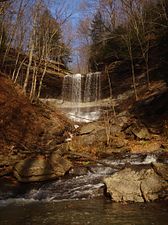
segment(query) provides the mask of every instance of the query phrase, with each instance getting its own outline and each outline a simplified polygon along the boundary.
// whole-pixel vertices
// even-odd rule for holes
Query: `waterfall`
[[[100,78],[101,73],[100,72],[96,72],[94,73],[90,73],[86,74],[85,82],[84,97],[84,102],[98,101],[100,99],[101,87],[100,79],[101,77]]]
[[[100,115],[100,108],[97,104],[97,102],[100,98],[101,94],[101,87],[100,83],[101,79],[101,75],[100,71],[95,73],[89,73],[85,75],[77,74],[70,74],[65,76],[63,82],[62,97],[65,110],[68,117],[74,121],[81,122],[90,122],[98,119]]]
[[[80,103],[81,103],[81,84],[82,78],[81,74],[76,74],[72,76],[71,75],[72,81],[72,89],[71,102],[76,104],[76,108],[78,108]]]
[[[62,96],[63,100],[65,100],[69,101],[73,103],[80,103],[81,101],[81,84],[82,76],[81,74],[77,74],[71,75],[69,74],[65,76],[63,80]]]

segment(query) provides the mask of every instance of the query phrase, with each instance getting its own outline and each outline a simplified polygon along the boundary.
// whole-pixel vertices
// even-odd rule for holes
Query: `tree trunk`
[[[23,88],[24,93],[26,94],[26,91],[29,79],[30,69],[32,62],[34,48],[34,44],[32,38],[31,39],[31,48],[29,54],[29,62],[27,67],[26,76],[24,83]]]

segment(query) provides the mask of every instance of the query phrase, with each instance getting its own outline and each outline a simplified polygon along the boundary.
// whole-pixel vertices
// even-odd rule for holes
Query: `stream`
[[[101,160],[95,163],[84,162],[85,165],[78,166],[70,170],[68,174],[63,177],[53,181],[43,182],[37,182],[25,184],[19,183],[12,188],[0,188],[0,204],[4,201],[9,201],[13,199],[18,200],[22,199],[40,201],[46,201],[48,202],[53,201],[74,200],[83,199],[104,198],[104,192],[105,186],[103,180],[106,177],[113,174],[118,171],[130,165],[140,168],[150,167],[151,162],[157,162],[168,163],[168,160],[163,153],[149,154],[137,154],[123,153],[121,154],[115,154],[110,157]],[[3,181],[0,184],[1,187]],[[9,183],[7,187],[11,185]]]
[[[0,224],[3,225],[69,225],[85,225],[89,224],[94,225],[167,225],[168,210],[168,206],[166,202],[155,203],[137,204],[126,204],[112,203],[107,201],[101,200],[84,200],[72,201],[50,202],[31,202],[23,201],[10,203],[0,206]]]
[[[168,206],[167,202],[142,203],[126,204],[112,203],[108,197],[109,196],[104,197],[104,191],[105,187],[103,182],[103,178],[120,170],[128,164],[137,167],[148,167],[153,162],[159,162],[168,163],[167,159],[162,153],[143,155],[126,153],[125,155],[106,158],[95,164],[90,164],[70,170],[68,175],[55,181],[27,184],[22,184],[12,189],[10,188],[4,192],[0,185],[0,225],[40,225],[44,224],[49,225],[83,225],[87,224],[98,225],[106,225],[110,224],[117,225],[167,225],[168,211]]]

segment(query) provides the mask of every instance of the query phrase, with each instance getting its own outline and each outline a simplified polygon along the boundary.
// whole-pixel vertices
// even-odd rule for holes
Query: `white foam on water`
[[[157,156],[155,155],[147,155],[144,161],[143,160],[143,164],[149,164],[157,161]]]
[[[4,206],[2,207],[7,206],[13,204],[28,204],[34,202],[38,202],[41,200],[30,198],[23,198],[19,197],[21,198],[9,198],[4,200],[0,200],[0,206]]]
[[[75,122],[82,123],[82,122],[87,123],[95,121],[99,119],[100,115],[101,114],[99,110],[97,111],[92,111],[84,112],[78,111],[76,114],[76,111],[72,111],[74,110],[70,111],[71,112],[67,113],[67,117],[73,121]]]

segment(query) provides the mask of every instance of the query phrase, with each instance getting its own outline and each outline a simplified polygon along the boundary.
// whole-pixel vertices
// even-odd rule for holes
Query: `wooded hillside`
[[[132,79],[132,87],[129,88],[134,90],[135,97],[137,100],[140,96],[137,92],[137,86],[139,85],[139,81],[141,78],[141,86],[144,82],[149,91],[152,80],[160,80],[164,79],[167,84],[168,54],[168,2],[165,0],[116,0],[109,1],[105,0],[98,1],[96,6],[93,5],[93,19],[90,18],[90,24],[87,17],[81,23],[83,30],[79,26],[79,32],[85,41],[81,47],[87,49],[87,54],[85,54],[88,70],[97,71],[104,71],[105,74],[110,76],[111,88],[116,87],[116,85],[123,86],[127,79]],[[116,80],[120,80],[121,81],[116,83]],[[117,94],[114,90],[113,95]]]
[[[33,1],[23,0],[11,1],[13,0],[8,0],[0,2],[0,12],[1,16],[0,23],[0,71],[7,75],[12,79],[14,83],[19,83],[23,88],[24,92],[28,94],[31,100],[33,100],[42,96],[44,97],[49,96],[55,96],[59,95],[61,91],[62,77],[68,72],[67,65],[70,55],[69,48],[63,41],[61,27],[61,23],[57,17],[57,15],[53,15],[46,1],[40,0]]]

